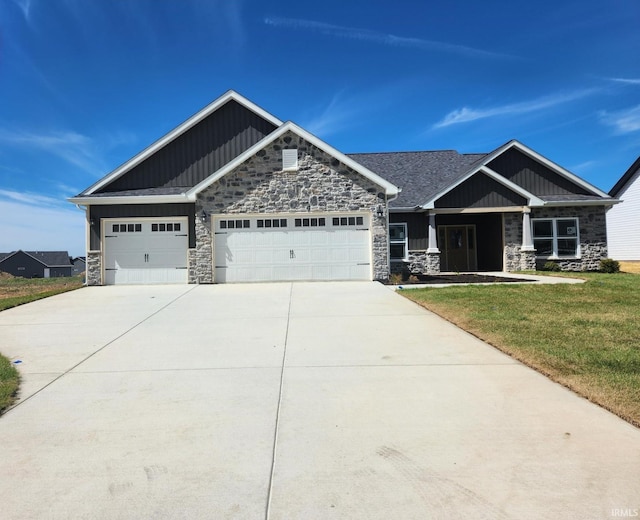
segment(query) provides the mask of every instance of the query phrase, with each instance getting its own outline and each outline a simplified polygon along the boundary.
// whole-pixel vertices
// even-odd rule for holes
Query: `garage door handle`
[[[145,254],[144,256],[144,260],[146,264],[149,260],[149,254]]]
[[[295,254],[294,250],[290,250],[290,259],[294,259],[295,258]]]

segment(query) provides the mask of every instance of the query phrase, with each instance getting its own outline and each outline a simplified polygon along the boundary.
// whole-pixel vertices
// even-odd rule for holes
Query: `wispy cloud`
[[[25,19],[29,22],[31,9],[32,0],[12,0],[15,5],[19,7],[23,14]]]
[[[22,194],[5,190],[0,190],[0,212],[3,216],[2,233],[0,233],[0,251],[9,252],[20,249],[27,250],[68,250],[71,255],[81,255],[85,249],[84,214],[69,204],[48,197],[35,194]]]
[[[633,85],[640,85],[640,79],[630,78],[608,78],[610,81],[624,84]]]
[[[395,103],[401,94],[407,90],[407,82],[397,82],[397,83],[382,85],[376,88],[366,91],[350,92],[346,89],[342,89],[335,93],[327,103],[315,108],[310,116],[302,121],[302,126],[313,134],[325,137],[359,125],[366,124],[378,114],[380,110]]]
[[[443,119],[432,126],[433,129],[442,128],[457,124],[466,123],[488,118],[503,116],[511,116],[544,110],[581,99],[596,93],[598,89],[586,89],[568,93],[561,93],[546,96],[527,101],[479,109],[464,107],[454,110],[447,114]]]
[[[264,23],[276,27],[282,27],[308,31],[315,31],[327,36],[370,42],[386,46],[411,48],[419,50],[451,53],[473,57],[492,58],[513,58],[514,56],[446,42],[414,38],[403,37],[360,28],[342,26],[309,20],[277,17],[268,17],[264,19]]]
[[[29,149],[40,150],[52,154],[85,171],[93,174],[103,172],[106,168],[104,162],[98,153],[96,145],[91,138],[72,131],[59,131],[46,134],[21,131],[11,131],[0,128],[0,144],[4,143]]]
[[[632,133],[640,130],[640,105],[623,110],[612,112],[608,112],[604,111],[600,113],[601,121],[605,124],[613,127],[617,134],[623,134]]]
[[[7,199],[21,203],[36,204],[40,206],[54,207],[65,206],[68,204],[64,199],[43,195],[31,192],[19,192],[17,191],[0,189],[0,199]]]

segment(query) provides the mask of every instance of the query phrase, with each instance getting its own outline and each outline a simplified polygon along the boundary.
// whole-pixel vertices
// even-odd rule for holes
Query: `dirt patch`
[[[640,274],[640,261],[620,261],[620,271],[627,273]]]
[[[82,280],[78,277],[66,277],[43,279],[39,278],[27,279],[13,276],[4,272],[0,272],[0,300],[26,296],[54,291],[63,291],[82,286]]]
[[[524,282],[529,282],[533,280],[518,279],[507,277],[469,273],[463,273],[461,274],[422,275],[411,275],[408,279],[397,282],[390,281],[389,283],[394,285],[429,284],[462,284],[495,283]]]

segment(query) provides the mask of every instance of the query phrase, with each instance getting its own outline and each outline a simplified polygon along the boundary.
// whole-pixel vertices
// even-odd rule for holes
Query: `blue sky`
[[[454,149],[463,152],[488,152],[514,138],[607,191],[640,154],[640,0],[490,1],[368,1],[278,2],[251,0],[0,0],[0,251],[65,248],[73,255],[84,254],[83,213],[66,201],[230,89],[234,89],[282,120],[291,120],[345,153],[381,151]]]

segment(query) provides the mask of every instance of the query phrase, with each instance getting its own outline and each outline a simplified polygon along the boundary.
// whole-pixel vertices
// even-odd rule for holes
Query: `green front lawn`
[[[634,424],[640,427],[640,275],[622,273],[618,274],[582,273],[574,275],[587,280],[585,284],[567,285],[525,285],[459,286],[405,290],[400,293],[413,300],[594,402],[610,410]]]
[[[19,385],[19,376],[18,372],[10,361],[0,354],[0,415],[2,414],[3,410],[12,404]]]

